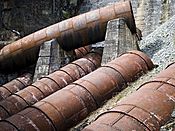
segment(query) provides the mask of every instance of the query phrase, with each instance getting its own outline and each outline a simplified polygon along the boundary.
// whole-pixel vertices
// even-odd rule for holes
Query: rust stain
[[[86,127],[83,131],[90,131],[88,130],[94,131],[98,129],[98,130],[103,131],[114,130],[112,131],[125,130],[139,130],[158,131],[171,117],[171,115],[174,109],[175,103],[175,69],[175,65],[174,63],[169,65],[166,69],[155,76],[152,81],[147,82],[140,86],[140,88],[129,96],[120,100],[117,104],[118,105],[111,110],[104,113],[103,113],[97,117],[97,120],[90,125]]]
[[[111,97],[114,92],[119,91],[126,87],[127,83],[135,80],[139,76],[143,73],[153,68],[153,64],[149,58],[145,54],[141,52],[131,51],[110,62],[105,66],[100,67],[95,71],[83,77],[62,89],[47,97],[38,102],[32,106],[29,107],[17,114],[10,117],[6,119],[7,123],[3,125],[0,120],[0,127],[2,130],[8,128],[5,126],[15,126],[18,130],[22,130],[26,129],[28,125],[31,125],[26,121],[22,121],[21,119],[17,119],[19,114],[22,114],[26,119],[30,119],[35,126],[34,127],[44,131],[47,130],[65,130],[69,128],[77,123],[84,118],[91,112],[98,108],[105,100]],[[35,112],[35,114],[31,114],[31,112]],[[126,110],[130,111],[131,109]],[[141,128],[137,128],[140,130]]]

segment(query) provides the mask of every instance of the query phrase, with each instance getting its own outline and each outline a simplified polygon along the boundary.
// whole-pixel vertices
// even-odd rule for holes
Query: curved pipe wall
[[[75,51],[75,55],[77,59],[78,59],[84,56],[89,52],[90,52],[92,48],[89,44],[88,46],[81,47],[77,49],[73,50]]]
[[[117,18],[122,17],[126,18],[126,20],[130,29],[133,33],[136,33],[136,30],[134,18],[131,5],[129,1],[125,2],[121,2],[89,12],[69,19],[63,21],[38,31],[23,38],[13,43],[8,45],[1,49],[0,54],[0,70],[10,70],[11,68],[20,67],[24,67],[25,65],[29,65],[33,64],[36,60],[36,55],[32,55],[35,48],[40,46],[43,42],[50,40],[54,38],[57,38],[58,42],[63,49],[65,50],[69,50],[76,49],[76,48],[95,43],[101,41],[103,41],[105,37],[106,25],[108,21]]]
[[[175,106],[175,64],[171,65],[165,70],[160,73],[151,81],[147,82],[144,84],[140,86],[140,88],[129,96],[125,98],[118,102],[116,107],[111,110],[104,113],[100,115],[96,121],[90,125],[86,127],[83,131],[94,131],[98,130],[103,131],[107,131],[111,130],[114,131],[123,130],[121,131],[130,130],[136,130],[140,131],[144,130],[151,131],[156,131],[160,130],[160,127],[164,125],[170,118]]]
[[[85,56],[85,57],[75,61],[65,66],[59,70],[47,76],[42,78],[31,85],[20,91],[15,94],[12,95],[4,100],[0,102],[0,119],[4,119],[22,110],[26,107],[33,104],[42,99],[48,96],[58,90],[59,90],[69,84],[78,79],[91,72],[100,66],[101,62],[101,57],[102,51],[98,49],[94,52],[92,52]]]
[[[22,76],[11,81],[1,86],[0,87],[0,101],[3,100],[14,93],[19,91],[20,90],[24,89],[24,88],[32,83],[32,75],[28,73],[23,75]]]
[[[144,54],[138,51],[133,51],[123,55],[116,59],[110,62],[105,66],[101,67],[95,71],[85,76],[71,84],[61,90],[38,102],[34,105],[29,107],[22,111],[5,120],[0,121],[0,129],[12,131],[10,130],[38,130],[42,131],[65,130],[71,126],[75,125],[78,122],[87,116],[91,112],[99,107],[100,104],[106,99],[112,96],[115,91],[120,91],[126,87],[127,83],[132,81],[138,77],[144,72],[146,72],[154,67],[150,59]]]

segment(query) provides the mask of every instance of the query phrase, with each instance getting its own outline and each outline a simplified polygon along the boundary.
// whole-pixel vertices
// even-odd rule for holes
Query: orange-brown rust
[[[0,119],[4,119],[22,110],[26,107],[33,104],[42,99],[48,96],[56,91],[61,89],[76,80],[91,72],[97,68],[101,65],[101,59],[102,53],[101,49],[96,49],[88,54],[82,58],[75,61],[63,67],[59,70],[47,76],[42,78],[31,85],[20,91],[15,94],[13,94],[4,100],[0,102]]]
[[[83,131],[94,131],[98,130],[102,131],[106,131],[110,130],[114,131],[123,130],[137,130],[156,131],[160,130],[160,127],[164,125],[170,119],[174,109],[175,105],[175,64],[171,64],[169,67],[157,75],[153,79],[152,81],[147,82],[140,86],[140,88],[129,96],[123,99],[118,102],[116,107],[111,110],[104,113],[98,116],[97,120],[90,125],[86,127]]]
[[[54,38],[57,38],[58,42],[63,49],[66,50],[71,50],[88,45],[93,44],[100,41],[103,41],[105,37],[106,27],[108,21],[114,19],[121,17],[125,18],[128,25],[128,26],[132,32],[132,33],[136,33],[136,30],[134,18],[132,10],[131,3],[128,1],[124,2],[121,2],[89,12],[63,21],[50,26],[27,36],[13,43],[6,46],[0,50],[0,64],[0,70],[3,70],[12,68],[17,67],[21,67],[24,65],[28,65],[32,64],[36,61],[37,57],[33,54],[35,48],[36,51],[38,46],[39,47],[43,42],[50,40]],[[32,53],[34,57],[29,57]],[[21,61],[16,62],[17,59],[20,59]],[[31,58],[30,61],[26,59],[29,58],[27,57]]]
[[[89,51],[93,48],[92,47],[88,45],[88,46],[77,48],[79,49],[75,49],[75,55],[77,59],[83,57],[84,56],[89,52],[91,52]]]
[[[61,130],[59,131],[65,130],[74,125],[78,122],[84,118],[91,112],[94,110],[107,99],[110,98],[115,91],[119,91],[126,87],[127,83],[136,79],[134,78],[140,76],[144,72],[145,72],[152,68],[147,66],[151,61],[149,58],[143,59],[144,54],[140,52],[138,54],[134,52],[132,54],[131,52],[123,55],[110,63],[114,63],[113,64],[100,67],[95,71],[85,76],[53,94],[38,102],[34,105],[5,120],[7,125],[8,123],[10,128],[15,127],[19,130],[26,130],[30,127],[34,130],[38,129],[43,131],[50,130]],[[7,128],[3,121],[0,121],[0,128],[5,129]],[[20,114],[26,119],[30,120],[30,122],[25,120],[18,119]],[[128,78],[125,78],[126,74],[130,74],[130,79],[128,82]],[[127,59],[128,57],[133,59]],[[127,70],[127,73],[123,72]],[[127,63],[130,62],[130,64]],[[153,69],[153,63],[152,66]]]
[[[32,75],[28,73],[27,73],[23,75],[18,78],[15,79],[1,86],[0,87],[0,101],[6,99],[6,98],[14,93],[19,91],[20,90],[24,89],[24,88],[32,83]]]

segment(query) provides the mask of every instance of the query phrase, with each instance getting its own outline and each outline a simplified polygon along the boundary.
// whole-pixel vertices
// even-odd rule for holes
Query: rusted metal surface
[[[75,49],[75,55],[77,59],[83,57],[84,56],[89,52],[91,52],[89,51],[93,48],[92,47],[88,45],[88,46],[77,48],[79,49]]]
[[[1,86],[0,87],[0,101],[3,100],[14,93],[19,91],[20,90],[24,89],[24,88],[32,83],[32,75],[28,73],[27,73],[23,75],[18,78],[15,79]]]
[[[47,76],[42,78],[31,85],[20,91],[10,96],[4,100],[0,102],[0,119],[4,119],[22,110],[26,107],[33,104],[42,99],[48,96],[56,91],[61,89],[76,80],[91,72],[100,66],[101,62],[102,50],[100,49],[96,49],[88,54],[82,58],[75,61],[69,64],[57,71]]]
[[[65,130],[74,125],[78,122],[84,118],[91,112],[98,108],[100,104],[104,103],[104,100],[110,98],[114,92],[119,91],[126,87],[127,82],[134,80],[139,75],[144,72],[148,71],[152,67],[147,67],[148,63],[151,63],[151,59],[147,58],[143,60],[142,55],[144,56],[144,54],[140,52],[137,54],[132,52],[124,54],[115,60],[106,65],[99,68],[95,71],[85,76],[62,89],[49,96],[33,105],[7,119],[6,118],[6,125],[1,124],[1,122],[4,123],[5,121],[0,121],[0,128],[2,129],[6,129],[9,123],[9,127],[13,126],[20,130],[27,130],[29,126],[34,130],[40,130],[44,131],[49,130]],[[128,81],[128,77],[126,78],[125,70],[130,76],[130,80]],[[22,114],[26,121],[18,118]],[[35,112],[32,116],[30,112]],[[152,66],[153,68],[153,63]],[[29,121],[26,120],[31,120]]]
[[[27,36],[13,43],[8,45],[1,49],[0,54],[0,63],[4,63],[0,65],[0,70],[5,70],[16,67],[21,67],[25,65],[29,65],[35,62],[36,60],[36,55],[32,52],[37,52],[33,50],[35,49],[36,51],[36,47],[38,47],[44,42],[50,40],[54,38],[57,38],[58,42],[63,49],[66,50],[70,50],[85,46],[85,45],[89,45],[100,41],[103,41],[105,37],[106,25],[109,20],[115,19],[120,17],[125,18],[127,23],[128,23],[128,26],[133,33],[136,33],[136,30],[134,18],[132,10],[131,3],[128,1],[124,2],[121,2],[89,12],[63,21],[50,26]],[[30,58],[32,59],[27,59]]]
[[[97,120],[93,123],[85,128],[83,131],[97,131],[95,130],[106,131],[111,130],[115,131],[122,130],[122,131],[129,130],[136,130],[140,131],[143,130],[152,131],[156,131],[160,130],[160,127],[164,125],[171,117],[171,113],[172,115],[175,105],[175,64],[172,64],[166,69],[157,75],[153,79],[152,81],[147,82],[140,86],[140,88],[129,96],[123,99],[118,102],[116,107],[111,110],[104,113],[98,116]]]

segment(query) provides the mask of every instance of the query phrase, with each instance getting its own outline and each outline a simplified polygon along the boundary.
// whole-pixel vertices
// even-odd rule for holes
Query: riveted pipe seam
[[[80,84],[76,83],[72,82],[74,83],[71,83],[71,85],[76,85],[81,87],[87,91],[91,96],[96,104],[96,107],[100,106],[99,105],[94,97],[94,95],[85,87]]]
[[[152,69],[153,63],[150,63],[148,59],[146,58],[148,57],[143,56],[144,54],[141,55],[137,53],[140,53],[137,51],[133,52],[129,51],[126,53],[138,55],[141,59],[142,57],[142,59],[145,63],[147,66],[147,67],[149,70]]]
[[[5,112],[6,110],[9,115],[10,113],[9,117],[10,116],[13,114],[10,112],[14,112],[13,111],[6,109]],[[14,104],[10,101],[6,99],[6,103],[10,103],[11,105]],[[2,106],[4,110],[5,109],[4,105],[0,104],[1,108]]]
[[[118,104],[117,106],[119,107],[120,106],[131,106],[135,108],[137,108],[141,110],[142,110],[148,114],[149,114],[157,120],[159,119],[153,115],[148,111],[136,105],[130,104],[120,104],[122,105]],[[101,114],[100,116],[102,116]],[[133,115],[132,117],[134,117]],[[99,117],[98,116],[98,118],[99,118]],[[137,119],[137,118],[136,117],[136,119]],[[160,123],[159,124],[160,126]]]
[[[45,83],[40,80],[38,81],[37,81],[31,85],[33,86],[42,92],[44,97],[48,96],[50,93],[50,91],[49,93],[50,89],[52,92],[52,88],[48,86],[49,85]],[[47,88],[42,88],[44,89],[40,88],[38,87],[40,87],[42,86]],[[38,84],[39,84],[39,85],[38,86]],[[47,90],[47,91],[46,92],[46,90]],[[48,90],[49,90],[49,91],[48,91]]]
[[[144,60],[146,59],[142,59],[144,58],[139,55],[135,53],[130,52],[128,53],[134,54],[138,56],[144,61],[148,68],[149,68],[149,67],[146,61]],[[145,73],[145,72],[144,71],[144,73]]]
[[[76,53],[76,58],[79,58],[79,56],[83,56],[85,54],[81,53],[83,52],[77,49],[75,53]]]
[[[12,95],[13,91],[12,93],[8,88],[3,85],[1,87],[7,90],[7,92],[8,90],[10,94],[11,93]]]
[[[66,70],[60,71],[56,71],[56,73],[61,74],[59,73],[64,74],[62,73],[66,74],[63,76],[68,77],[64,80],[62,80],[61,75],[57,75],[57,77],[60,79],[55,78],[53,82],[52,78],[53,80],[54,75],[49,75],[47,76],[50,81],[52,84],[57,85],[57,89],[55,91],[63,88],[63,85],[59,85],[63,83],[67,85],[71,80],[72,83],[75,79],[75,78],[73,79],[71,74],[71,70],[73,71],[75,70],[79,71],[79,69],[83,68],[84,70],[88,70],[79,76],[79,78],[95,69],[94,65],[98,66],[101,64],[99,64],[101,60],[101,56],[97,53],[93,52],[94,53],[89,53],[89,55],[85,56],[87,58],[83,58],[74,62],[71,63],[73,63],[72,65],[77,65],[73,68],[75,69],[72,68],[68,73]],[[49,95],[49,94],[43,92],[45,89],[44,90],[39,88],[38,89],[39,85],[35,85],[36,82],[29,86],[27,87],[31,87],[32,91],[28,91],[28,88],[26,88],[17,93],[17,95],[14,95],[20,97],[24,98],[20,101],[24,103],[24,102],[28,104],[26,105],[30,105],[37,102],[39,100],[40,100]],[[53,87],[50,87],[49,82],[47,86],[44,80],[43,82],[41,78],[38,82],[39,84],[43,83],[43,86],[46,86],[47,89],[51,89]],[[3,119],[9,116],[0,116],[2,120]],[[97,55],[99,60],[93,59]],[[85,67],[81,67],[81,68],[78,66],[79,64],[83,66],[84,65]],[[77,74],[81,73],[79,72],[72,72]],[[21,106],[21,109],[23,109],[26,107]],[[87,59],[88,57],[91,58],[92,60]],[[40,93],[40,97],[39,97],[35,95],[39,95]],[[20,110],[16,110],[18,111],[14,113],[16,113]],[[10,107],[5,107],[8,108],[12,108]],[[66,83],[64,82],[66,79]],[[34,93],[33,91],[34,89],[35,91]],[[42,87],[40,85],[41,88],[44,88]],[[64,68],[65,67],[61,68],[64,69]],[[59,81],[60,84],[58,84]],[[12,94],[11,98],[13,96]],[[80,63],[83,62],[82,64]],[[51,78],[48,77],[53,77]],[[31,97],[33,98],[28,98]],[[57,80],[57,82],[55,81]],[[58,88],[59,86],[59,89]],[[26,95],[28,96],[25,96]]]
[[[69,63],[76,66],[77,66],[86,74],[88,73],[79,65],[75,63]],[[81,75],[81,74],[80,73],[80,75]]]
[[[153,80],[155,81],[149,81],[145,83],[144,83],[137,89],[135,90],[138,90],[142,88],[142,86],[147,85],[145,84],[156,83],[162,83],[162,85],[165,84],[172,86],[175,88],[175,85],[172,84],[168,82],[164,81],[159,81]],[[158,89],[157,88],[157,90],[158,90]]]
[[[159,120],[159,119],[150,112],[148,112],[148,111],[143,109],[143,108],[130,104],[122,104],[118,106],[120,107],[127,106],[132,108],[133,109],[128,112],[123,111],[115,109],[117,111],[123,112],[135,118],[136,119],[138,119],[142,124],[143,122],[146,127],[147,125],[147,129],[148,127],[150,131],[151,130],[155,128],[153,127],[152,127],[151,123],[150,125],[144,121],[140,118],[138,118],[134,115],[132,114],[132,110],[133,111],[137,110],[138,112],[138,109],[142,111],[142,114],[146,114],[148,116],[152,117],[152,120],[153,118],[155,122],[154,125],[159,126],[160,126],[160,123],[156,121]],[[140,113],[139,111],[138,113]],[[151,125],[151,127],[149,126]]]
[[[8,123],[12,126],[18,131],[20,131],[15,125],[7,120],[0,120],[0,122],[4,122]]]
[[[138,108],[142,110],[142,111],[147,113],[148,111],[149,113],[149,114],[152,118],[153,120],[153,118],[157,120],[156,123],[157,124],[158,124],[156,127],[159,126],[160,128],[160,126],[162,122],[161,123],[160,120],[162,121],[162,117],[161,120],[160,117],[162,116],[154,115],[156,114],[149,112],[151,111],[145,110],[147,111],[143,110],[143,107],[137,106],[133,104],[118,104],[117,107],[121,106],[126,105],[130,105],[134,106],[134,109]],[[165,97],[169,99],[169,96],[165,95],[167,94],[162,94],[164,93],[158,90],[153,90],[153,91],[158,93],[160,95]],[[153,130],[150,128],[154,128],[154,127],[150,127],[149,126],[150,130]],[[136,118],[136,117],[131,115],[131,116]],[[153,125],[155,126],[155,124]],[[118,106],[118,105],[119,105],[120,106]],[[128,111],[128,113],[129,113],[129,112]],[[141,120],[140,119],[140,121],[141,121]]]
[[[15,114],[18,116],[21,118],[21,117],[25,119],[26,120],[32,121],[30,120],[24,115],[19,113],[20,114]],[[14,124],[12,125],[15,125],[16,128],[18,128],[18,126]],[[11,123],[10,120],[9,122]],[[20,131],[19,128],[18,130]]]
[[[151,90],[152,92],[152,94],[157,95],[158,95],[160,96],[158,97],[163,99],[164,97],[164,101],[168,102],[167,105],[167,107],[169,103],[170,105],[172,102],[171,98],[170,100],[169,97],[167,95],[162,92],[161,92],[158,90]],[[165,121],[161,118],[163,117],[155,111],[154,113],[151,112],[154,112],[149,109],[145,109],[148,111],[149,111],[152,117],[152,118],[156,118],[152,116],[156,116],[158,121],[155,123],[160,123],[158,124],[160,125],[155,127],[160,127],[161,124],[162,126],[161,122],[162,124],[162,121]],[[137,108],[139,106],[139,107],[143,105],[138,105],[137,104]],[[168,119],[166,118],[167,116],[163,119]],[[146,91],[145,89],[144,91]],[[155,124],[153,125],[155,126]],[[163,103],[163,100],[162,101]],[[168,111],[168,108],[167,109]]]
[[[94,102],[99,102],[99,104],[101,103],[112,95],[113,91],[122,86],[125,85],[124,81],[120,73],[111,68],[107,68],[104,72],[105,67],[102,67],[93,72],[86,76],[85,76],[75,82],[73,82],[81,85],[87,89],[88,89],[88,91],[81,87],[82,86],[74,85],[69,85],[63,89],[51,95],[35,104],[34,106],[36,106],[44,111],[50,119],[52,119],[55,124],[56,128],[62,130],[73,124],[77,123],[79,120],[85,118],[91,111],[96,109],[97,104]],[[125,67],[127,70],[127,66],[133,66],[133,68],[130,67],[131,71],[127,71],[130,73],[134,72],[132,77],[134,77],[139,73],[139,71],[145,70],[149,69],[139,65],[145,64],[143,60],[139,57],[138,56],[129,54],[125,55],[123,55],[122,58],[118,59],[119,60],[123,60],[119,63],[122,64],[126,64]],[[61,124],[59,124],[63,122],[60,119],[61,116],[48,114],[51,110],[46,109],[46,106],[42,106],[38,107],[37,105],[43,101],[46,102],[49,102],[57,108],[57,111],[62,112],[64,117],[66,123]],[[130,61],[131,65],[128,65],[127,61],[130,59],[124,59],[124,58],[128,58],[128,55],[130,55],[130,57],[129,58],[135,58],[133,59],[137,61]],[[36,119],[34,120],[37,121],[37,118],[32,117],[30,118],[30,116],[26,114],[30,119]],[[53,110],[52,108],[52,112],[55,112],[54,108]],[[85,81],[87,81],[92,84],[89,84]],[[60,98],[56,101],[55,98]],[[29,108],[26,108],[26,109],[21,112],[23,112]],[[41,122],[39,126],[43,125],[42,124]],[[91,98],[93,94],[94,98]],[[60,107],[64,107],[65,108],[60,108]],[[99,73],[97,76],[97,72]],[[15,118],[15,114],[13,117]],[[58,121],[59,118],[60,121]],[[70,101],[67,100],[72,100]],[[64,103],[67,102],[66,104]]]
[[[17,106],[15,107],[17,108],[14,107],[12,108],[11,105],[14,105],[11,103],[14,103],[9,100],[8,101],[8,97],[6,101],[4,102],[6,102],[5,105],[6,103],[5,107],[1,101],[0,107],[4,109],[5,112],[4,113],[2,109],[0,113],[1,113],[1,118],[8,116],[9,116],[15,112],[15,110],[13,109],[14,108],[17,109],[18,109],[19,105]],[[21,97],[16,95],[18,99],[20,99],[24,101],[19,104],[22,104],[26,106],[27,106],[28,103],[22,98]],[[8,105],[9,108],[8,109],[6,108]],[[20,103],[18,103],[16,103],[18,104]]]
[[[131,116],[136,118],[145,125],[150,129],[148,130],[159,130],[162,124],[163,125],[171,116],[171,112],[173,112],[174,105],[174,101],[175,81],[174,77],[175,78],[173,70],[175,69],[175,68],[174,64],[165,70],[160,73],[151,81],[145,83],[141,85],[137,91],[124,99],[118,102],[116,107],[111,110],[120,111],[126,113],[125,110],[129,108],[127,108],[123,106],[128,106],[128,107],[132,108],[134,107],[135,112],[128,112],[127,114],[131,115]],[[91,130],[93,131],[96,128],[98,128],[98,123],[104,121],[102,120],[108,117],[102,114],[97,117],[100,118],[101,116],[101,119],[93,124],[84,129]],[[121,125],[121,123],[118,125],[122,126],[124,126],[119,129],[128,129],[125,124]],[[124,119],[126,123],[131,123],[129,119]],[[132,129],[137,129],[139,125],[137,123],[136,127],[132,127]],[[117,119],[117,117],[112,119],[112,116],[110,119],[111,121]],[[168,77],[162,77],[163,75],[168,76],[168,72],[170,77],[166,78]],[[138,109],[142,109],[140,113],[138,111]],[[152,102],[151,99],[155,99]],[[137,100],[140,98],[142,100]],[[171,76],[173,77],[171,79],[170,75]],[[132,99],[133,100],[135,101],[133,103]],[[106,115],[109,112],[107,111]],[[107,121],[103,123],[105,124]],[[139,113],[139,114],[138,116],[137,113]],[[142,103],[139,102],[143,101],[142,102]],[[119,108],[123,107],[125,108]],[[110,116],[111,115],[107,116],[110,117]],[[150,115],[145,115],[148,114]]]
[[[96,69],[97,67],[97,66],[93,61],[88,58],[85,57],[85,59],[86,59],[91,62],[94,66]],[[98,53],[97,52],[97,54],[98,54]]]
[[[6,112],[10,117],[10,114],[8,110],[6,108],[1,105],[0,106],[0,107],[4,109],[5,112],[6,110]]]
[[[33,85],[29,85],[31,86],[37,89],[37,90],[43,94],[43,96],[45,96],[44,92],[39,88],[36,86],[32,84]],[[26,90],[25,90],[25,91],[29,92]],[[30,91],[29,93],[31,94]]]
[[[117,70],[118,73],[122,74],[123,77],[125,81],[128,81],[127,78],[125,78],[124,71],[126,75],[126,72],[127,72],[126,69],[119,64],[116,63],[109,63],[103,67],[111,67],[115,69],[114,66],[120,67],[123,70],[123,72],[120,71],[118,71],[119,69]],[[127,76],[131,78],[131,75],[130,74],[127,74]],[[113,66],[113,65],[115,65]],[[113,66],[113,67],[112,66]],[[127,83],[127,82],[126,83]]]
[[[1,100],[5,99],[7,95],[8,96],[11,95],[11,92],[7,89],[5,87],[1,86],[0,99]]]
[[[84,46],[86,47],[81,47],[77,49],[74,50],[76,57],[76,58],[80,58],[87,54],[89,52],[91,52],[89,51],[93,48],[90,46]]]
[[[31,74],[27,73],[28,74],[24,74],[24,76],[22,76],[11,81],[1,86],[0,87],[3,87],[1,88],[0,89],[0,94],[1,92],[0,97],[0,101],[3,100],[14,93],[18,92],[20,90],[24,89],[26,86],[31,84]],[[5,90],[1,89],[3,88],[7,90]]]
[[[58,114],[61,115],[63,122],[63,123],[67,123],[65,121],[65,118],[63,114],[61,114],[63,113],[59,111],[54,105],[47,101],[41,101],[45,103],[46,103],[55,109]],[[39,107],[35,105],[31,105],[30,107],[35,108],[42,111],[40,112],[44,112],[45,116],[46,114],[47,116],[52,122],[56,130],[56,127],[54,121],[51,119],[50,118],[47,114],[48,113],[46,113]]]
[[[175,62],[172,62],[172,63],[168,65],[165,69],[166,69],[175,64]]]
[[[20,98],[25,102],[26,102],[27,105],[29,105],[29,104],[24,98],[19,95],[15,93],[12,95],[19,97]],[[9,116],[10,116],[10,115],[9,114]]]
[[[55,83],[59,88],[61,88],[59,84],[53,79],[49,77],[45,76],[43,78],[42,76],[39,80],[44,78],[49,79]],[[64,71],[63,71],[63,72],[67,73]],[[67,74],[69,75],[68,72]],[[61,70],[60,69],[60,71],[61,71]]]
[[[39,87],[36,88],[35,86],[31,85],[29,86],[25,89],[20,91],[20,92],[17,93],[17,95],[21,96],[26,102],[27,100],[28,105],[30,102],[31,104],[30,99],[32,99],[34,101],[38,101],[38,96],[40,99],[44,97],[44,94],[40,91],[41,90],[37,88]],[[33,93],[37,94],[37,93],[41,95],[39,96],[33,95],[35,94]],[[31,89],[34,90],[36,91],[34,92],[32,92]],[[29,95],[29,96],[25,96],[26,94]],[[35,97],[31,97],[30,97],[31,96],[33,96]],[[29,89],[30,87],[30,91]],[[29,97],[31,98],[29,99]]]
[[[73,82],[74,79],[69,73],[64,70],[60,69],[57,71],[61,71],[67,74],[71,79]]]
[[[55,126],[52,120],[48,117],[46,113],[41,110],[41,109],[34,106],[30,106],[28,107],[33,108],[44,114],[47,118],[48,119],[49,119],[52,124],[52,125],[55,129],[55,131],[57,131]],[[48,102],[47,101],[47,103],[48,103]],[[24,115],[24,117],[25,117],[25,116]],[[29,119],[29,118],[28,117],[28,119]]]
[[[124,77],[121,72],[114,68],[110,66],[102,66],[100,67],[105,67],[110,68],[114,70],[120,74],[123,79],[124,83],[125,81],[125,83],[127,87],[127,82],[125,78]]]
[[[20,82],[24,87],[27,86],[27,85],[17,78],[16,80]]]
[[[142,125],[147,129],[150,131],[151,131],[145,124],[138,119],[131,115],[127,113],[120,111],[114,110],[116,111],[113,110],[111,111],[105,112],[99,115],[95,120],[96,120],[101,116],[107,113],[117,113],[122,114],[126,116],[130,117],[134,119]],[[116,120],[115,123],[117,122]],[[131,108],[131,110],[132,110],[132,109]],[[120,117],[120,119],[121,119],[121,118]]]
[[[33,127],[36,131],[35,125],[36,124],[32,122],[34,121],[31,121],[27,116],[26,118],[25,114],[19,113],[15,115],[20,117],[21,120],[21,117],[25,118],[25,121],[30,121],[32,126],[33,126],[31,130],[33,130]],[[1,121],[4,122],[4,121],[8,123],[12,126],[16,128],[17,128],[17,130],[21,131],[22,130],[18,128],[19,125],[18,125],[11,123],[11,120],[0,120],[1,123]],[[29,107],[36,110],[45,115],[45,117],[47,117],[47,118],[51,123],[51,121],[47,116],[43,111],[39,109],[34,107]],[[23,127],[26,129],[21,129],[24,130],[28,130],[28,128]],[[53,125],[52,125],[53,127],[55,126]],[[52,124],[53,124],[53,123],[52,122]],[[30,124],[29,123],[29,125],[30,125]]]

